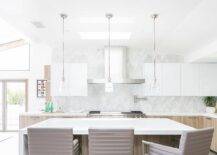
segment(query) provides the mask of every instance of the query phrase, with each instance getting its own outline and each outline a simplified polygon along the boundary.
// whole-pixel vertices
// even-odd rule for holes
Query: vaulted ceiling
[[[131,0],[6,0],[0,0],[0,17],[8,22],[32,39],[44,42],[53,48],[57,48],[60,47],[61,35],[61,25],[62,23],[59,14],[64,13],[68,14],[68,18],[66,20],[66,45],[67,49],[94,47],[100,48],[107,44],[107,39],[96,40],[82,39],[79,34],[79,32],[107,32],[107,24],[103,19],[105,18],[105,13],[113,13],[115,18],[112,18],[118,22],[112,22],[111,29],[114,32],[127,32],[131,33],[130,39],[126,40],[122,39],[112,40],[112,45],[121,45],[136,48],[146,49],[148,53],[152,51],[153,23],[152,19],[150,18],[150,14],[157,13],[161,16],[157,20],[157,36],[158,50],[163,53],[178,54],[185,56],[191,60],[195,55],[191,53],[201,53],[200,49],[206,49],[205,47],[217,40],[217,0]],[[217,46],[211,53],[217,53]],[[120,22],[119,19],[128,19],[124,22]],[[84,22],[80,21],[84,18],[88,20]],[[102,20],[93,22],[96,18]]]

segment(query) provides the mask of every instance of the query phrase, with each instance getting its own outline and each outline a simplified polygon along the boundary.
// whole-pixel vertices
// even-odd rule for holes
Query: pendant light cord
[[[109,60],[108,65],[108,75],[109,73],[108,78],[108,82],[111,82],[111,78],[110,67],[111,69],[110,64],[111,66],[110,61],[110,56],[111,50],[110,52],[111,48],[111,27],[110,29],[111,22],[110,21],[113,16],[113,14],[106,14],[106,18],[108,19],[108,60],[109,58],[108,62]]]
[[[109,69],[108,67],[109,75],[108,79],[110,83],[111,81],[110,68],[110,54],[111,46],[110,48],[111,44],[111,42],[110,38],[111,40],[110,36],[111,38],[110,31],[110,18],[108,18],[108,34],[109,32],[108,37],[109,35],[108,40],[108,51],[109,63],[109,67],[108,65]]]
[[[64,83],[65,79],[65,18],[67,18],[67,15],[65,14],[60,14],[60,15],[62,19],[62,80]]]
[[[64,16],[63,19],[63,25],[62,29],[63,39],[62,44],[62,48],[63,54],[62,52],[63,56],[62,54],[63,59],[62,60],[63,64],[62,68],[63,66],[62,70],[63,68],[63,74],[62,72],[63,76],[62,74],[62,80],[65,81],[65,58],[64,60],[65,54],[65,41],[64,43],[65,37],[65,32],[64,34],[65,30],[64,32],[64,26],[65,22],[64,21]]]
[[[157,81],[156,74],[156,38],[155,34],[156,36],[155,32],[156,34],[155,20],[156,19],[155,16],[153,21],[154,23],[154,31],[153,29],[154,33],[154,38],[153,36],[154,40],[154,83],[158,82]]]
[[[153,48],[154,56],[153,60],[154,68],[154,83],[155,85],[157,81],[156,72],[156,61],[157,57],[156,46],[156,18],[159,16],[157,14],[153,14],[152,16],[153,20],[153,26],[154,24],[153,31]]]

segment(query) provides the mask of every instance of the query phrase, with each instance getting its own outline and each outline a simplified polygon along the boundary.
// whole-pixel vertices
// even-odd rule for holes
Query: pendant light
[[[62,73],[60,83],[60,91],[63,91],[64,90],[66,86],[64,85],[66,85],[65,82],[66,78],[65,80],[65,19],[67,18],[67,14],[62,14],[64,13],[60,14],[60,16],[62,19]]]
[[[111,79],[110,66],[110,58],[111,42],[111,38],[110,25],[110,21],[113,16],[113,14],[109,13],[105,15],[107,16],[106,17],[108,20],[108,60],[109,58],[108,63],[108,77],[106,79],[105,88],[105,92],[113,92],[113,84]]]
[[[156,42],[156,19],[157,19],[159,15],[157,14],[153,14],[154,15],[151,15],[152,20],[153,18],[153,79],[152,84],[151,84],[153,88],[157,87],[157,82],[156,69],[157,57]]]

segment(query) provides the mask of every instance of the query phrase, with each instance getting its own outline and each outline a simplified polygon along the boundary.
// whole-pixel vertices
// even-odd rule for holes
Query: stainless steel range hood
[[[105,77],[108,77],[109,71],[109,62],[110,60],[110,74],[112,83],[125,84],[140,84],[145,82],[145,79],[134,79],[128,78],[127,69],[126,63],[127,63],[126,57],[127,57],[127,47],[113,46],[112,45],[110,55],[110,59],[109,59],[108,50],[107,46],[104,50],[105,54]],[[99,84],[104,83],[108,80],[104,79],[88,79],[88,83],[91,84]]]

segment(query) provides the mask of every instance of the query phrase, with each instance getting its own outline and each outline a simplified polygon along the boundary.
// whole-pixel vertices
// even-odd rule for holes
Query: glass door
[[[0,80],[0,131],[4,130],[3,129],[3,114],[4,116],[3,111],[3,84]]]
[[[26,98],[26,94],[25,87],[26,89],[25,82],[19,81],[15,82],[7,81],[6,84],[6,130],[10,130],[10,131],[14,130],[18,130],[19,128],[19,114],[23,112],[25,112]]]
[[[1,106],[0,111],[1,113],[0,130],[7,131],[15,131],[19,130],[19,114],[26,111],[27,109],[27,80],[2,80],[0,83],[0,104]],[[2,83],[2,87],[1,85]]]

